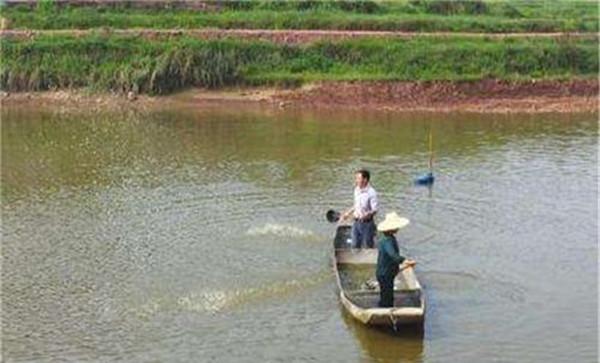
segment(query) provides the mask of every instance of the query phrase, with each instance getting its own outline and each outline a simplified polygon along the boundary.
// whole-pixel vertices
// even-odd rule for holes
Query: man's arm
[[[369,199],[370,211],[362,216],[363,221],[364,220],[368,220],[372,219],[377,212],[378,208],[378,200],[376,192],[373,192]]]
[[[406,268],[410,266],[414,266],[416,265],[416,261],[404,257],[398,254],[394,248],[388,243],[386,243],[383,247],[385,253],[389,255],[393,260],[396,263],[400,265],[400,264],[404,264],[403,268],[402,269]]]
[[[351,207],[351,208],[347,210],[340,215],[340,221],[346,220],[354,211],[354,207]]]
[[[364,214],[361,219],[364,221],[367,221],[372,219],[377,212],[376,209],[375,211],[371,211],[367,213]]]
[[[399,264],[403,263],[406,259],[398,253],[396,251],[389,242],[388,243],[384,243],[383,248],[385,253],[392,258],[392,259],[395,263]]]

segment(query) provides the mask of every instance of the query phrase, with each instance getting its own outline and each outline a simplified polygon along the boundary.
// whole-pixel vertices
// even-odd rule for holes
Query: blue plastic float
[[[433,172],[429,172],[419,176],[415,179],[415,184],[420,185],[430,185],[434,183],[435,178],[433,174]]]
[[[430,128],[429,135],[429,152],[430,156],[429,161],[429,172],[423,174],[419,176],[415,179],[415,184],[420,185],[432,185],[434,182],[435,178],[433,174],[433,138],[432,131]]]

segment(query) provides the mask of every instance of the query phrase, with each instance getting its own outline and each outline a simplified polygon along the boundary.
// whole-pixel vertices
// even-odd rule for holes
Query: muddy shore
[[[427,82],[372,81],[348,82],[319,82],[292,89],[274,88],[234,88],[214,90],[206,89],[191,89],[169,96],[154,96],[127,94],[92,93],[81,90],[54,91],[1,94],[2,107],[25,105],[59,107],[65,109],[81,109],[160,108],[172,106],[187,106],[191,107],[250,104],[279,109],[292,108],[328,108],[357,109],[401,112],[406,111],[497,113],[548,113],[598,112],[599,85],[597,80],[541,81],[511,81],[483,80],[456,82],[445,81]]]

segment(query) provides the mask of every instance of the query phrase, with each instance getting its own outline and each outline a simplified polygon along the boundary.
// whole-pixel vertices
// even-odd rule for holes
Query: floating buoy
[[[419,185],[430,185],[434,183],[435,178],[432,172],[428,172],[428,173],[419,176],[415,179],[415,183]]]

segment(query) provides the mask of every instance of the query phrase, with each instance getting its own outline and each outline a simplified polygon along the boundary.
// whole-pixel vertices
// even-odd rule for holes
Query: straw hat
[[[377,225],[377,230],[381,232],[391,231],[401,229],[409,224],[409,220],[406,218],[400,217],[396,212],[386,213],[385,219]]]

